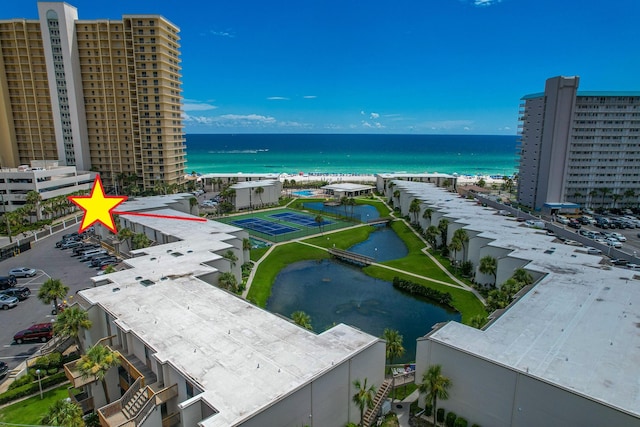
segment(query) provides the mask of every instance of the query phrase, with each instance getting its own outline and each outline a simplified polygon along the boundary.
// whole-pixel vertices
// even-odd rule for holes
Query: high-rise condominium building
[[[136,175],[138,183],[148,189],[159,183],[180,183],[184,177],[185,149],[181,111],[182,95],[178,28],[160,15],[124,15],[121,20],[79,20],[76,7],[60,2],[40,2],[38,6],[39,20],[15,19],[0,21],[0,166],[16,167],[37,160],[57,160],[64,165],[74,165],[80,170],[94,170],[100,172],[106,187],[119,187],[125,175]]]
[[[518,202],[537,210],[543,209],[545,204],[558,203],[575,203],[585,207],[598,207],[611,208],[637,204],[637,198],[640,193],[640,92],[622,92],[578,91],[579,77],[559,77],[547,79],[544,92],[524,96],[520,107],[521,135],[520,160],[518,186]]]

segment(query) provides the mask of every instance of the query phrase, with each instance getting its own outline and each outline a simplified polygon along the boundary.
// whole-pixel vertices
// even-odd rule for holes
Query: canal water
[[[375,336],[381,336],[385,328],[397,329],[403,337],[403,344],[406,350],[405,356],[397,360],[398,363],[413,361],[415,356],[416,339],[427,334],[435,323],[451,320],[460,320],[459,314],[396,290],[391,283],[365,275],[359,267],[333,260],[314,260],[294,263],[284,268],[277,276],[266,309],[289,318],[294,311],[301,310],[310,316],[314,331],[319,333],[339,323],[349,324]],[[371,234],[369,239],[348,250],[372,257],[379,261],[401,258],[407,254],[407,249],[399,237],[387,226]]]

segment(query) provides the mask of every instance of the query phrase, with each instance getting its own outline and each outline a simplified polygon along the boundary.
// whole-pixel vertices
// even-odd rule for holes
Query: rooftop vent
[[[146,279],[141,281],[140,280],[140,285],[141,284],[146,287],[150,286],[155,284],[156,283],[148,279]]]
[[[175,257],[183,256],[183,254],[179,252],[174,252],[170,254]]]

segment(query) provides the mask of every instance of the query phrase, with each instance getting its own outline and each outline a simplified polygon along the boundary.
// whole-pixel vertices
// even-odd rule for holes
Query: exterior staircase
[[[383,403],[386,399],[388,395],[392,388],[392,379],[386,379],[378,389],[373,401],[373,406],[367,410],[363,418],[362,427],[370,427],[375,420],[380,410]]]
[[[144,387],[137,391],[127,403],[123,406],[122,411],[127,419],[133,419],[140,411],[148,401],[148,395],[146,387]]]

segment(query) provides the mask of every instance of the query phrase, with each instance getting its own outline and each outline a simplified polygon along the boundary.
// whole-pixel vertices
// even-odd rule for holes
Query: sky
[[[120,19],[125,14],[159,14],[180,27],[185,133],[328,133],[461,134],[516,135],[521,96],[543,91],[547,77],[580,75],[580,90],[640,91],[640,57],[638,53],[640,0],[368,0],[219,0],[215,1],[171,0],[66,0],[78,9],[79,19]],[[37,18],[36,0],[15,0],[2,5],[0,19]]]

